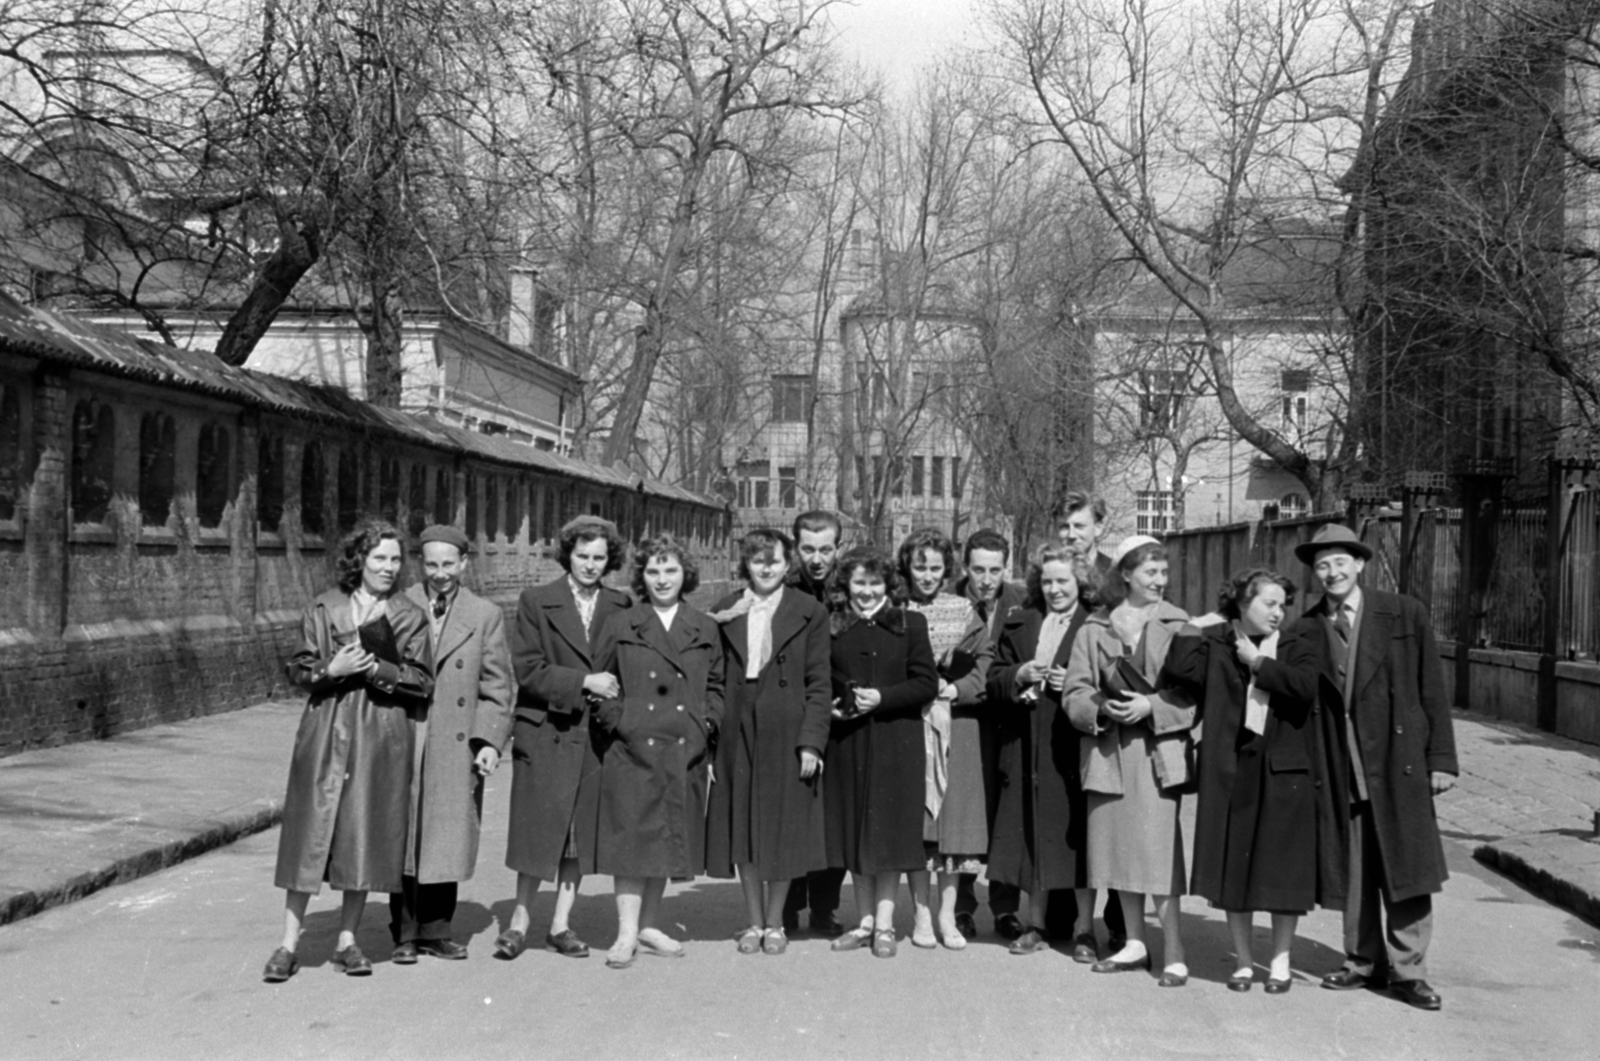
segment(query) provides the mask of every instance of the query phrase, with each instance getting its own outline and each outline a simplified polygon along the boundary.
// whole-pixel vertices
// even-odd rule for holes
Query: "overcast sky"
[[[839,32],[839,43],[845,54],[881,71],[893,85],[904,86],[910,84],[917,66],[943,47],[958,43],[971,28],[976,0],[854,0],[854,4],[842,3],[831,9],[832,20]]]

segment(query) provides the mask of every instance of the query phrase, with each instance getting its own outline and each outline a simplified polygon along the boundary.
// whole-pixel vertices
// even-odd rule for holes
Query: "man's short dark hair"
[[[1004,558],[1004,563],[1009,565],[1010,557],[1010,543],[1007,538],[991,528],[982,528],[970,535],[963,544],[962,559],[963,566],[970,565],[973,551],[979,550],[1000,552]]]
[[[1082,491],[1069,491],[1063,499],[1057,517],[1059,523],[1075,512],[1088,507],[1094,523],[1103,523],[1107,515],[1107,507],[1103,498],[1090,495]]]
[[[792,528],[792,537],[797,543],[803,530],[817,534],[830,529],[835,533],[835,545],[841,544],[843,537],[842,523],[835,513],[824,510],[812,510],[796,516]]]

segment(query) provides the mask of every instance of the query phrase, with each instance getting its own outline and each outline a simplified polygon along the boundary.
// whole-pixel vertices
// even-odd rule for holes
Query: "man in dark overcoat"
[[[1426,981],[1426,953],[1432,930],[1432,898],[1448,876],[1433,798],[1449,790],[1459,772],[1450,711],[1445,695],[1441,667],[1427,610],[1414,598],[1363,588],[1358,580],[1372,552],[1349,528],[1330,524],[1295,549],[1296,557],[1311,566],[1325,593],[1295,625],[1298,636],[1315,636],[1324,648],[1318,692],[1323,784],[1319,790],[1319,888],[1322,905],[1343,907],[1346,959],[1342,969],[1323,978],[1323,987],[1338,990],[1385,986],[1398,998],[1420,1009],[1437,1010],[1442,1000]]]
[[[788,579],[788,585],[807,593],[826,606],[828,584],[832,579],[842,547],[842,523],[836,514],[820,509],[801,513],[793,522],[792,533],[799,561]],[[843,934],[844,927],[837,917],[845,871],[836,867],[815,871],[792,882],[783,906],[783,926],[786,933],[798,932],[800,910],[809,908],[810,931],[821,937],[831,939]]]
[[[468,565],[469,539],[454,526],[437,525],[426,528],[419,539],[424,581],[409,588],[406,595],[428,614],[435,678],[430,710],[417,746],[419,758],[414,778],[415,801],[402,891],[389,896],[395,964],[415,964],[420,953],[456,960],[467,958],[467,947],[450,939],[459,883],[472,877],[478,850],[483,780],[496,769],[511,726],[511,667],[501,610],[461,585]]]

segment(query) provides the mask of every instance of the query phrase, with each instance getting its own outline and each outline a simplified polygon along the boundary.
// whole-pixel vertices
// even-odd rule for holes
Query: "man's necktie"
[[[432,615],[435,620],[439,620],[443,618],[448,608],[449,600],[441,594],[434,598],[432,606]]]
[[[1345,605],[1339,605],[1333,621],[1333,627],[1343,643],[1348,646],[1352,630]]]

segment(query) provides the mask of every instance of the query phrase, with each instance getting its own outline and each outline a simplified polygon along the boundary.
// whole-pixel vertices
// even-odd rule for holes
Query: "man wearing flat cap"
[[[502,611],[461,585],[468,563],[469,541],[459,529],[444,524],[426,527],[419,539],[424,581],[407,589],[407,595],[428,614],[436,680],[429,712],[418,739],[419,763],[414,773],[411,833],[402,892],[390,895],[391,931],[396,947],[392,959],[398,964],[416,963],[419,953],[456,960],[467,958],[467,948],[450,937],[459,883],[472,877],[478,850],[483,780],[494,771],[510,732],[513,683]]]
[[[1296,557],[1311,567],[1325,594],[1296,623],[1297,629],[1322,648],[1317,712],[1321,747],[1319,794],[1319,902],[1344,909],[1344,968],[1323,978],[1325,989],[1387,988],[1396,997],[1420,1009],[1438,1010],[1442,1000],[1426,981],[1426,953],[1432,929],[1432,896],[1448,877],[1433,799],[1451,788],[1459,771],[1440,661],[1426,608],[1413,598],[1361,587],[1360,577],[1373,552],[1347,527],[1329,524],[1295,549]]]

